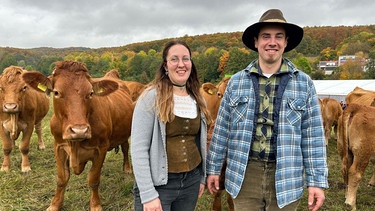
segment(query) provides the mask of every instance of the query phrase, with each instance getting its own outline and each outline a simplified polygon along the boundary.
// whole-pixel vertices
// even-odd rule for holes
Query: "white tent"
[[[339,101],[345,101],[345,98],[348,93],[352,91],[355,87],[359,87],[367,90],[371,90],[375,91],[375,80],[313,80],[319,98],[325,98],[327,97],[335,99]]]

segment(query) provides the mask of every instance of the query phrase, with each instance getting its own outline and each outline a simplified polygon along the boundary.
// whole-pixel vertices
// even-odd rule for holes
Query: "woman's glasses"
[[[168,60],[172,65],[177,65],[179,63],[180,59],[181,58],[179,58],[176,56],[173,57]],[[191,58],[187,56],[183,56],[185,57],[181,57],[183,58],[181,59],[183,63],[185,64],[189,64],[187,63],[191,62]]]

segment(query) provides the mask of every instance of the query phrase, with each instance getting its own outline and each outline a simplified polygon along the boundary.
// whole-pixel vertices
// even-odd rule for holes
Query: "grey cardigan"
[[[166,149],[166,124],[160,121],[157,115],[155,103],[156,93],[156,89],[152,89],[144,91],[137,101],[134,111],[133,116],[131,134],[131,154],[133,169],[135,180],[140,192],[141,203],[145,203],[148,202],[160,196],[153,186],[158,186],[167,184],[168,178],[168,169]],[[200,145],[199,149],[202,157],[201,169],[201,183],[205,184],[206,174],[206,154],[207,132],[207,126],[206,119],[202,112],[201,114],[200,140],[196,140]]]

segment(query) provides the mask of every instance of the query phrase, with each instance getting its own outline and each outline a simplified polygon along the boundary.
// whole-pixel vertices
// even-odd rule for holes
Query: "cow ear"
[[[204,84],[203,83],[202,87],[205,92],[211,95],[216,94],[218,90],[216,86],[211,83],[208,82]]]
[[[50,80],[45,76],[41,73],[37,71],[32,71],[28,72],[24,72],[22,76],[23,80],[31,87],[36,90],[42,92],[49,94],[52,89],[52,84]]]
[[[117,90],[119,87],[118,83],[114,81],[110,80],[102,80],[98,81],[92,82],[93,90],[94,90],[94,94],[100,96],[105,96]]]

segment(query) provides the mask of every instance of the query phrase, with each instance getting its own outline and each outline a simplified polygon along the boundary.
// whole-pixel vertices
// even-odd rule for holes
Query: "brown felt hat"
[[[258,22],[249,26],[244,32],[242,38],[243,43],[249,48],[257,52],[258,51],[255,47],[254,38],[257,38],[260,30],[263,26],[268,25],[278,25],[282,26],[285,30],[288,38],[288,43],[284,51],[287,52],[295,48],[301,41],[303,37],[304,32],[302,28],[294,24],[288,23],[284,17],[282,12],[278,9],[270,9],[263,14]]]

